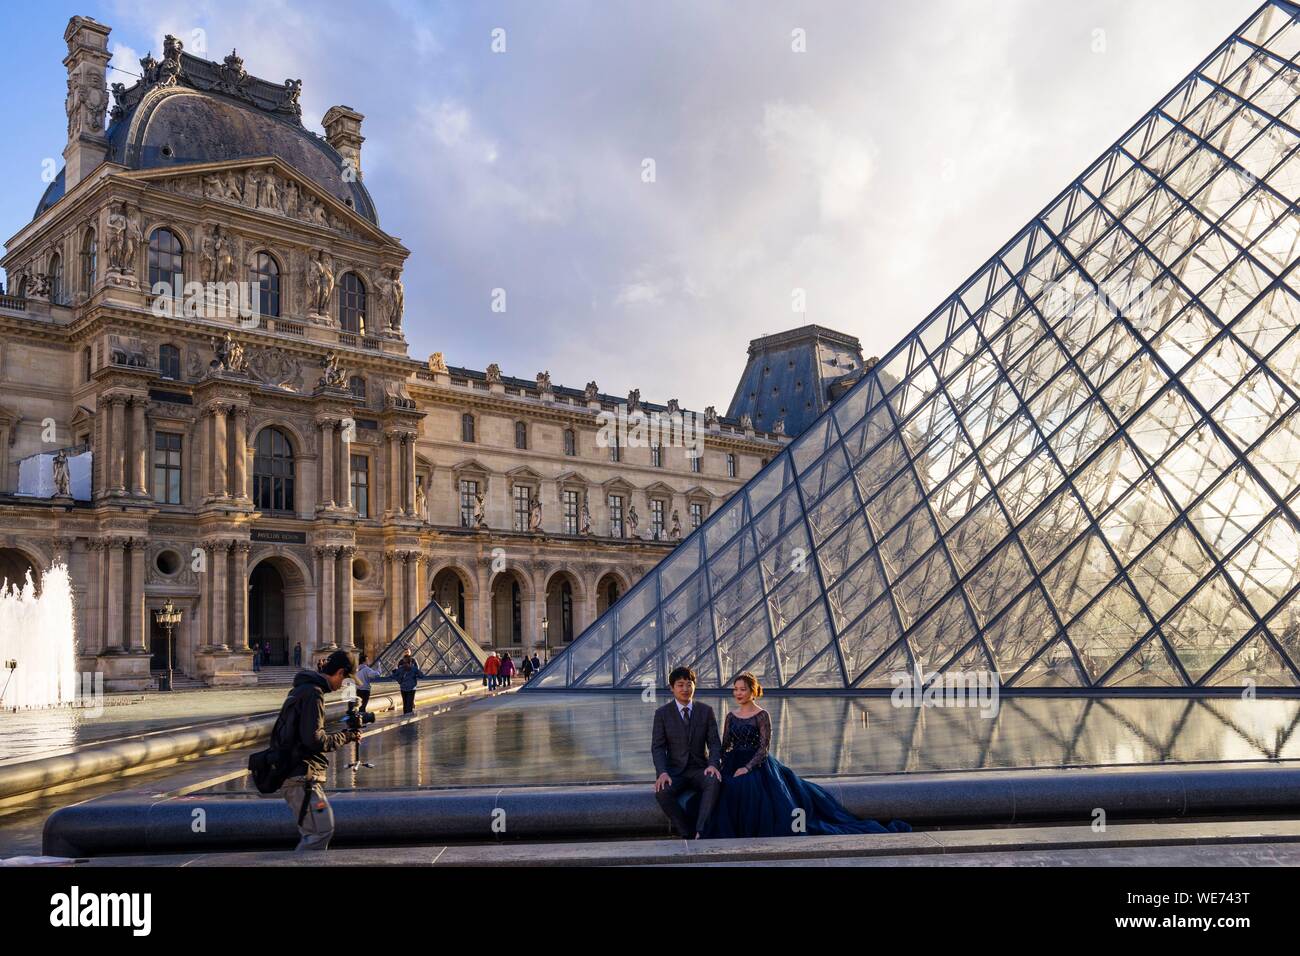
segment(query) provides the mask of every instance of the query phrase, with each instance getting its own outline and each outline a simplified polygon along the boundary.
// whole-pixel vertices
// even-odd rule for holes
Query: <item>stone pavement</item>
[[[303,856],[290,851],[102,857],[70,865],[103,867],[128,866],[426,866],[455,867],[497,865],[532,866],[727,865],[1076,865],[1167,866],[1186,865],[1294,865],[1300,862],[1300,820],[1254,820],[1121,824],[1099,832],[1088,825],[947,830],[856,836],[811,836],[741,840],[646,840],[573,843],[512,843],[335,850]]]

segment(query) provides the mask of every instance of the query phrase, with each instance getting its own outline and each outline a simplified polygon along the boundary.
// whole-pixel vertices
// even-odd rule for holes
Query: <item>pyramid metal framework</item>
[[[435,599],[429,603],[378,656],[375,667],[386,677],[391,675],[405,652],[409,649],[422,675],[432,678],[452,678],[481,676],[487,654],[452,620]]]
[[[693,665],[702,687],[726,686],[743,669],[781,690],[889,690],[896,672],[995,669],[1008,689],[1085,691],[1298,686],[1300,658],[1300,271],[1295,269],[1300,245],[1300,9],[1272,2],[1261,9],[881,362],[529,683],[530,690],[635,688],[664,684],[672,666]]]

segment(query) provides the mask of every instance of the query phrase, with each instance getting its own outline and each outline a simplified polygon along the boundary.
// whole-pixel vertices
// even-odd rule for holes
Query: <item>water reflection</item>
[[[773,722],[776,757],[803,774],[818,776],[979,769],[1300,759],[1296,730],[1300,717],[1300,700],[1083,699],[1003,698],[998,716],[986,720],[975,709],[893,708],[888,698],[817,698],[766,698]],[[635,696],[546,695],[485,700],[366,740],[362,759],[375,765],[353,773],[345,768],[350,756],[332,765],[330,787],[377,788],[563,784],[646,781],[651,777],[650,740],[652,705]],[[719,713],[727,701],[707,697]]]

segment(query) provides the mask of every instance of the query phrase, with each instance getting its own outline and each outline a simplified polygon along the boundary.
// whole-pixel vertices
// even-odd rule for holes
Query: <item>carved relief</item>
[[[304,383],[301,363],[285,354],[282,350],[274,348],[254,348],[246,350],[247,367],[254,377],[264,384],[272,387],[296,390],[302,390]]]

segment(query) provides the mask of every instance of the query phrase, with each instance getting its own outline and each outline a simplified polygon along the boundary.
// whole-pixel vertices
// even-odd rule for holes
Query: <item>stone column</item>
[[[345,440],[348,431],[341,425],[337,431],[338,436],[336,449],[337,461],[337,491],[336,498],[339,507],[349,511],[353,508],[351,484],[350,441]]]
[[[226,498],[229,493],[228,479],[229,475],[227,425],[227,414],[230,407],[221,403],[213,407],[213,457],[209,465],[213,479],[213,496],[217,498]]]
[[[148,398],[137,396],[132,399],[132,440],[131,494],[138,497],[148,497],[148,434],[145,415]]]
[[[111,456],[111,473],[110,486],[113,494],[120,495],[125,492],[125,463],[127,444],[127,437],[125,429],[125,408],[126,396],[114,394],[111,398],[111,419],[108,452]]]
[[[334,506],[335,495],[333,486],[334,470],[333,460],[334,442],[334,421],[326,419],[318,422],[320,430],[319,440],[321,452],[320,472],[321,478],[321,489],[319,499],[319,505],[325,509]]]
[[[231,495],[242,502],[249,499],[247,472],[247,442],[248,408],[240,406],[234,410],[234,447],[231,477]]]
[[[403,586],[405,623],[409,623],[420,611],[417,576],[419,553],[415,551],[404,552],[404,579]]]
[[[416,436],[414,432],[406,433],[403,447],[404,463],[404,508],[407,514],[412,516],[416,515],[416,490],[415,486],[416,446]]]
[[[108,572],[106,594],[108,603],[107,610],[107,624],[104,650],[110,653],[121,652],[124,648],[123,640],[124,634],[123,610],[125,605],[124,584],[124,538],[110,538],[106,540]]]
[[[143,653],[148,646],[149,624],[145,610],[145,590],[144,586],[147,539],[142,537],[130,538],[130,586],[128,592],[128,639],[123,649],[137,653]]]
[[[339,619],[336,639],[339,646],[348,650],[354,650],[355,646],[353,635],[353,583],[352,566],[355,548],[350,546],[345,546],[338,549],[338,564],[336,576],[336,585],[339,597]]]
[[[318,649],[335,647],[336,592],[334,579],[336,548],[327,546],[315,549],[321,564],[321,572],[318,585],[319,593],[319,640]]]
[[[93,430],[92,495],[96,498],[107,493],[111,488],[111,468],[109,464],[109,434],[111,411],[111,397],[99,394],[96,401],[96,411]]]
[[[227,621],[228,561],[231,542],[223,540],[213,543],[210,563],[208,573],[212,580],[212,604],[211,608],[212,620],[212,646],[224,650],[228,648],[229,631]]]
[[[393,515],[400,515],[402,511],[401,480],[401,441],[399,433],[393,432],[386,435],[388,464],[386,505],[389,513]]]
[[[229,642],[232,649],[236,651],[244,651],[248,649],[248,629],[247,606],[248,580],[248,558],[252,545],[247,541],[236,541],[233,545],[233,580],[231,584],[232,605],[230,609],[230,621],[231,631]]]

